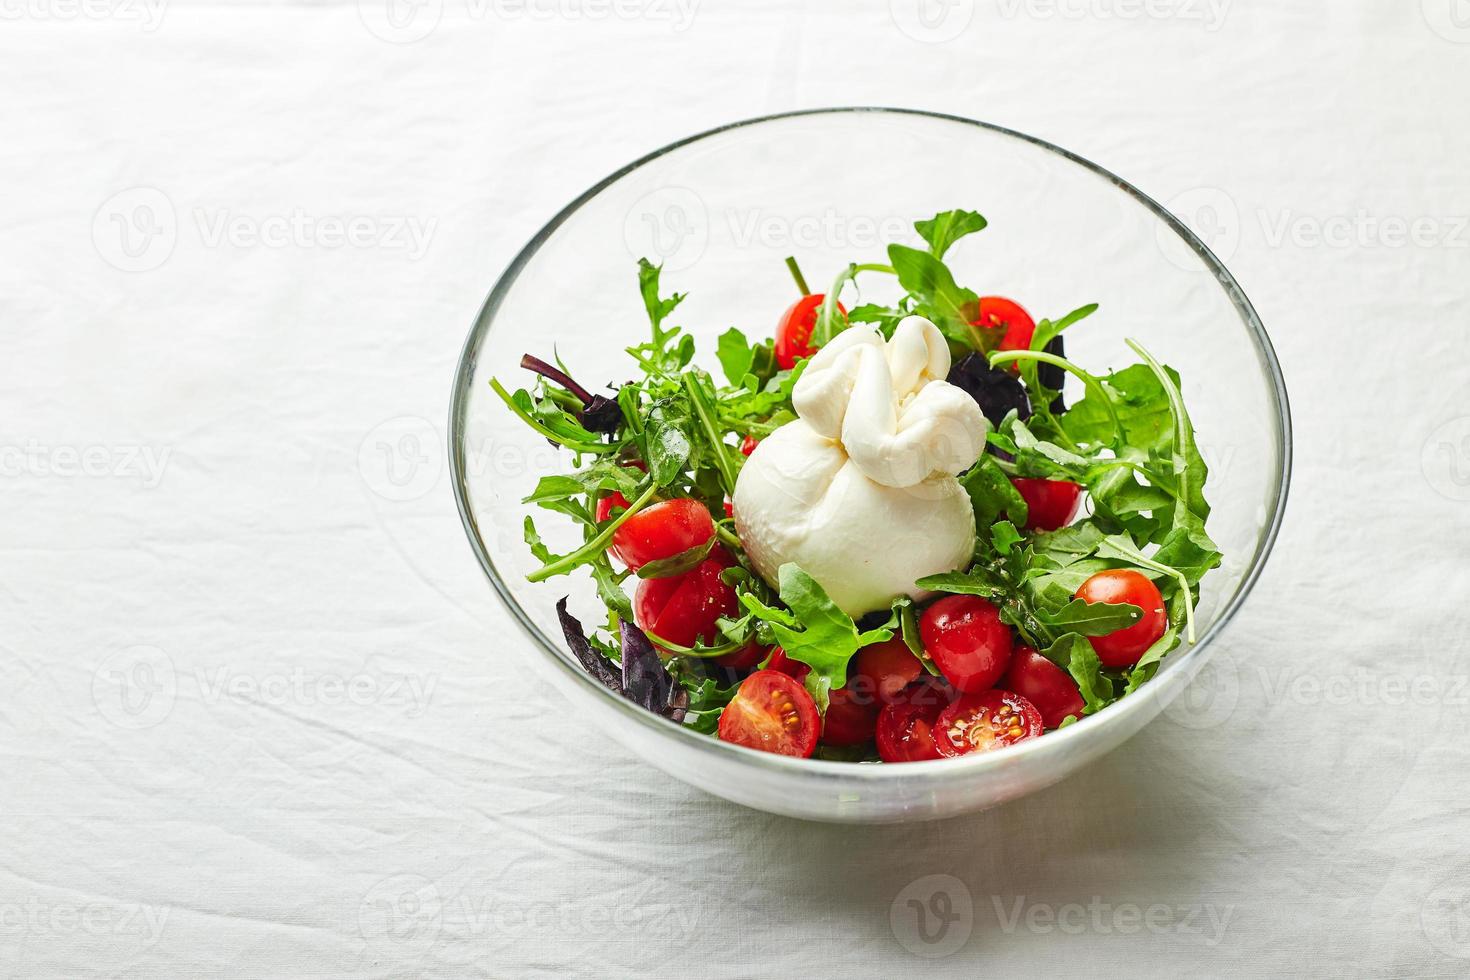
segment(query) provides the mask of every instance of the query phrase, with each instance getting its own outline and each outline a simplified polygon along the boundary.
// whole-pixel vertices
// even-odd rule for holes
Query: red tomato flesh
[[[1089,637],[1102,665],[1114,669],[1129,667],[1137,663],[1144,652],[1163,635],[1167,627],[1167,617],[1160,592],[1153,582],[1139,572],[1126,569],[1112,569],[1096,573],[1085,581],[1075,596],[1090,603],[1133,604],[1143,610],[1142,618],[1132,625],[1103,636]]]
[[[612,538],[611,552],[634,571],[653,561],[671,558],[707,542],[715,533],[713,521],[707,508],[700,502],[686,498],[655,502],[637,512],[615,531]]]
[[[1002,689],[1014,692],[1032,703],[1040,713],[1045,728],[1056,729],[1069,716],[1082,717],[1085,703],[1076,684],[1068,673],[1041,654],[1028,646],[1020,645],[1015,648],[1008,668],[999,685]]]
[[[947,757],[997,750],[1042,735],[1044,728],[1040,713],[1029,701],[1014,692],[992,690],[981,693],[965,695],[943,710],[935,724],[935,742],[940,754]]]
[[[720,740],[758,750],[797,757],[810,757],[815,750],[821,722],[814,701],[804,687],[786,674],[772,670],[760,670],[745,679],[734,697],[721,714],[718,730]]]
[[[956,595],[942,598],[925,609],[919,620],[921,642],[926,652],[947,680],[958,690],[964,692],[978,692],[992,688],[1005,671],[1011,656],[1013,642],[1010,629],[1000,621],[998,609],[989,602],[976,596]]]
[[[810,666],[802,662],[794,660],[787,656],[783,648],[777,646],[772,653],[767,669],[776,670],[786,674],[799,682],[803,682],[811,670]]]
[[[990,329],[1004,328],[1004,333],[998,346],[999,350],[1025,350],[1030,348],[1036,325],[1029,313],[1017,303],[1004,297],[989,296],[979,298],[978,314],[973,323],[977,326]]]
[[[801,359],[811,356],[815,351],[810,342],[819,310],[825,299],[825,294],[811,294],[800,299],[785,312],[778,324],[775,335],[774,353],[778,366],[784,370],[789,370]],[[837,308],[845,318],[846,310],[839,301]]]
[[[927,677],[902,692],[879,712],[876,728],[876,742],[880,758],[886,763],[911,762],[941,758],[934,736],[934,727],[940,714],[954,694],[941,682]]]
[[[1030,531],[1053,531],[1068,525],[1076,515],[1079,509],[1082,489],[1080,485],[1067,481],[1029,478],[1016,478],[1011,481],[1028,506],[1028,518],[1024,529]]]

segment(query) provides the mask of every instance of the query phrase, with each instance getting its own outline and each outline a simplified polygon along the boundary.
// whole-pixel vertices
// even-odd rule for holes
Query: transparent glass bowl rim
[[[656,730],[665,737],[684,740],[695,750],[726,755],[751,767],[789,775],[828,776],[867,785],[943,772],[958,780],[981,769],[1024,764],[1023,757],[1036,750],[1066,751],[1059,741],[1088,739],[1095,728],[1122,720],[1124,714],[1142,707],[1147,698],[1126,698],[1074,724],[999,752],[899,765],[863,764],[781,756],[733,745],[647,711],[616,694],[564,658],[556,641],[546,635],[517,602],[489,553],[470,507],[464,439],[476,360],[502,302],[543,244],[587,202],[623,177],[680,148],[731,131],[804,116],[888,114],[964,124],[1021,141],[1044,150],[1100,176],[1151,212],[1193,250],[1225,291],[1251,336],[1275,394],[1275,434],[1281,466],[1275,481],[1275,499],[1268,526],[1234,595],[1199,641],[1175,660],[1171,670],[1186,670],[1235,616],[1253,589],[1276,541],[1286,505],[1292,461],[1292,440],[1289,401],[1280,366],[1268,336],[1252,305],[1226,267],[1186,225],[1152,198],[1100,165],[1047,141],[1002,126],[955,115],[906,108],[855,106],[823,108],[772,114],[729,123],[676,141],[633,161],[589,188],[554,216],[518,253],[492,288],[463,346],[453,382],[447,443],[454,494],[463,526],[481,568],[525,635],[555,667],[594,696],[602,699],[631,723]]]

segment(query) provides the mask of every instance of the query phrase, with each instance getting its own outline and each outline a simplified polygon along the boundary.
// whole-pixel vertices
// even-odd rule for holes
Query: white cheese
[[[760,574],[774,586],[780,565],[793,561],[822,585],[834,602],[852,617],[888,607],[898,595],[923,596],[912,584],[919,578],[967,566],[974,547],[973,507],[955,475],[973,465],[984,449],[989,424],[970,395],[944,381],[951,364],[947,344],[935,325],[914,315],[902,320],[888,342],[873,327],[855,326],[838,335],[811,359],[792,393],[798,417],[761,442],[742,469],[733,498],[737,533]]]

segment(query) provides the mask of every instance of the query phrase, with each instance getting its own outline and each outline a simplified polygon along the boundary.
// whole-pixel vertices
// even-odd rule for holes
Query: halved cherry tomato
[[[1115,669],[1131,666],[1137,662],[1145,651],[1164,634],[1167,627],[1167,617],[1160,591],[1147,577],[1136,571],[1125,569],[1111,569],[1094,574],[1083,583],[1075,596],[1090,603],[1133,604],[1143,610],[1142,618],[1132,625],[1103,636],[1089,637],[1090,641],[1103,666]]]
[[[1010,691],[992,690],[976,694],[967,694],[944,709],[939,715],[934,728],[936,747],[941,755],[948,757],[996,750],[1043,734],[1044,728],[1040,713],[1028,700]]]
[[[821,722],[814,701],[804,687],[785,674],[772,670],[760,670],[744,680],[735,696],[722,712],[717,731],[721,740],[758,750],[796,757],[810,757],[816,748]]]
[[[740,448],[741,453],[748,457],[754,452],[760,441],[752,435],[746,435],[742,441]]]
[[[810,342],[819,310],[825,299],[825,294],[811,294],[800,299],[784,313],[775,332],[774,354],[779,367],[784,370],[790,370],[800,359],[811,356],[814,352]],[[840,302],[836,305],[844,318],[847,311]]]
[[[778,646],[774,649],[766,669],[777,670],[790,676],[799,682],[803,682],[812,669],[809,665],[792,659],[785,653],[784,649]]]
[[[687,497],[652,503],[634,514],[613,533],[611,550],[629,569],[636,570],[653,561],[674,557],[707,542],[715,533],[713,522],[708,510],[702,503]]]
[[[864,693],[848,687],[831,690],[821,738],[823,743],[835,746],[848,746],[861,744],[874,737],[880,707],[871,693]]]
[[[1001,297],[990,296],[979,298],[978,314],[973,323],[983,328],[1004,328],[1004,333],[998,346],[999,350],[1029,350],[1036,326],[1035,322],[1026,310],[1012,300]]]
[[[1068,481],[1028,478],[1015,478],[1011,481],[1027,504],[1029,514],[1024,530],[1054,531],[1069,524],[1079,509],[1082,486]]]
[[[886,703],[898,696],[908,685],[917,680],[925,673],[923,666],[900,637],[895,636],[892,640],[862,648],[857,654],[854,661],[854,685],[861,679],[867,683],[858,686],[866,688],[866,692],[879,702]]]
[[[739,602],[735,591],[720,578],[720,572],[734,564],[734,559],[722,548],[716,547],[705,561],[690,571],[678,576],[640,580],[634,599],[635,620],[641,628],[670,643],[690,647],[700,640],[710,643],[718,640],[717,619],[738,613]]]
[[[1085,705],[1077,685],[1065,671],[1044,656],[1028,646],[1018,645],[1014,650],[1008,669],[1000,682],[1001,689],[1014,692],[1032,703],[1040,713],[1045,727],[1051,729],[1058,727],[1068,716],[1082,717]]]
[[[926,652],[947,680],[961,692],[979,692],[991,688],[1005,671],[1011,655],[1013,643],[1011,632],[1000,620],[998,611],[994,605],[976,596],[955,595],[942,598],[925,609],[919,620],[921,642]]]
[[[941,758],[934,737],[934,726],[941,712],[954,695],[942,682],[928,676],[903,692],[880,710],[876,727],[876,742],[880,758],[887,763],[922,761]]]

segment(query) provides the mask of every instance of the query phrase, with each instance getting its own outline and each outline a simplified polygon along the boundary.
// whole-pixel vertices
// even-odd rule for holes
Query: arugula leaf
[[[637,569],[636,576],[641,579],[654,579],[675,577],[690,571],[702,563],[709,555],[718,540],[718,535],[712,535],[705,542],[671,557],[648,562]]]
[[[1102,396],[1110,399],[1118,421],[1124,428],[1124,439],[1131,445],[1148,450],[1166,445],[1172,434],[1173,417],[1167,392],[1147,365],[1136,364],[1099,379],[1105,395],[1090,391],[1061,417],[1060,424],[1069,437],[1080,443],[1110,445],[1114,443],[1113,417],[1102,402]]]
[[[685,298],[686,294],[675,293],[666,299],[660,297],[660,278],[662,266],[655,266],[645,258],[640,258],[638,276],[640,292],[649,317],[655,342],[672,335],[674,331],[666,332],[661,329],[662,323]]]
[[[897,244],[890,244],[888,250],[889,258],[902,287],[920,300],[915,312],[924,315],[934,323],[948,339],[963,346],[985,351],[993,350],[1000,337],[991,337],[971,323],[978,308],[978,297],[973,291],[959,286],[948,268],[930,253]]]
[[[688,700],[684,715],[684,723],[695,730],[712,736],[717,732],[720,715],[739,690],[739,682],[723,688],[712,678],[705,677],[692,688],[685,684]]]
[[[996,551],[1003,555],[1009,554],[1013,546],[1022,542],[1024,538],[1010,521],[998,521],[992,525],[991,530],[992,541]]]
[[[984,229],[987,225],[986,219],[976,212],[964,210],[950,210],[936,214],[933,219],[916,221],[914,227],[929,245],[931,254],[937,259],[942,259],[948,248],[961,238]]]
[[[790,658],[808,664],[814,676],[828,683],[829,689],[845,685],[848,660],[861,647],[893,638],[893,631],[886,627],[859,633],[853,620],[837,607],[818,583],[794,563],[786,563],[778,571],[780,599],[790,611],[772,608],[751,594],[742,594],[739,599],[749,611],[769,623],[774,636]]]
[[[1079,688],[1088,714],[1094,714],[1118,698],[1112,682],[1103,672],[1101,663],[1091,644],[1085,637],[1075,633],[1067,633],[1049,647],[1040,652],[1058,666],[1067,671]]]
[[[740,386],[744,378],[751,371],[755,358],[755,352],[741,331],[732,327],[719,336],[717,348],[717,356],[725,376],[731,385]]]
[[[1074,632],[1089,636],[1102,636],[1133,625],[1141,619],[1142,611],[1138,606],[1125,603],[1115,604],[1089,603],[1081,599],[1073,599],[1061,608],[1055,610],[1037,609],[1037,616],[1046,625],[1067,632]]]
[[[991,526],[1003,515],[1008,516],[1014,524],[1024,526],[1028,517],[1028,505],[993,455],[987,453],[968,471],[959,478],[959,482],[969,495],[974,510],[977,530]]]

